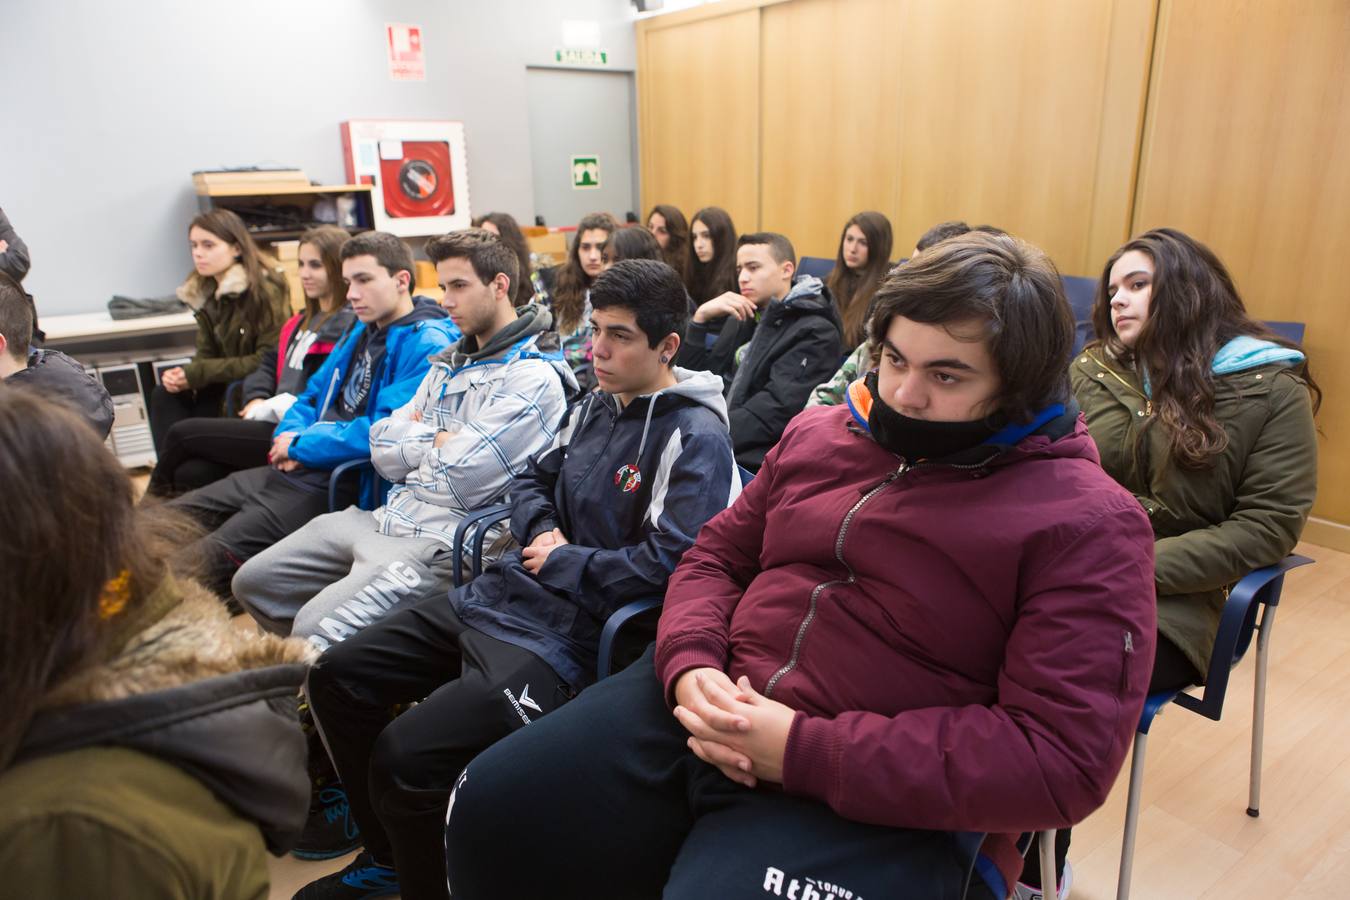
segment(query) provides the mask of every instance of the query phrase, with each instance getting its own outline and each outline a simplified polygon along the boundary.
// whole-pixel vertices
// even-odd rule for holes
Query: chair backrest
[[[1252,640],[1258,611],[1263,605],[1269,609],[1278,606],[1282,591],[1284,575],[1288,570],[1313,563],[1311,558],[1292,554],[1275,564],[1255,570],[1239,581],[1230,592],[1223,609],[1203,693],[1198,697],[1183,693],[1175,697],[1175,703],[1218,722],[1220,718],[1231,671],[1242,659]]]
[[[799,258],[796,270],[798,274],[812,275],[823,280],[827,278],[834,268],[835,263],[834,259],[804,256]]]
[[[1302,345],[1305,332],[1305,323],[1292,321],[1268,321],[1263,323],[1279,336],[1298,344]]]
[[[1077,354],[1094,335],[1091,319],[1092,306],[1097,283],[1096,279],[1073,276],[1062,276],[1063,287],[1075,320],[1075,338],[1074,353]]]

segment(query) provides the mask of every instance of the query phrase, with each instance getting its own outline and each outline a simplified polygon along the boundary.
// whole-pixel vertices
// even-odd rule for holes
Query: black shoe
[[[294,895],[293,900],[360,900],[397,895],[399,891],[396,873],[394,869],[375,864],[370,854],[362,852],[344,869],[310,883]]]
[[[337,858],[360,847],[362,843],[358,827],[351,816],[347,796],[339,782],[318,788],[312,800],[308,819],[301,835],[291,853],[298,858],[308,860],[323,860]]]

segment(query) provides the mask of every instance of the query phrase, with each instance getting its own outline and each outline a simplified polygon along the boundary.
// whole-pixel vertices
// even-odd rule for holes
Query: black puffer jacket
[[[822,281],[812,276],[799,276],[785,299],[771,301],[756,320],[740,320],[729,316],[720,323],[691,324],[679,357],[679,365],[694,369],[704,369],[720,375],[728,386],[728,407],[737,464],[757,472],[766,453],[776,444],[792,417],[802,410],[813,387],[831,377],[840,364],[843,351],[842,329],[834,303]]]
[[[101,437],[105,437],[111,432],[114,416],[113,404],[107,389],[78,362],[60,351],[36,349],[30,351],[27,367],[15,373],[6,381],[7,385],[30,389],[66,403],[85,416]]]

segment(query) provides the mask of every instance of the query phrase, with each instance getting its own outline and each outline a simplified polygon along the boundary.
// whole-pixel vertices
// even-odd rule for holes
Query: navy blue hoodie
[[[706,522],[727,507],[740,492],[740,480],[733,456],[720,377],[676,368],[677,386],[638,398],[622,409],[614,396],[596,391],[574,406],[552,448],[536,457],[511,487],[511,533],[523,547],[539,534],[558,527],[569,543],[552,551],[536,578],[523,567],[521,551],[510,552],[469,585],[451,593],[450,599],[462,621],[479,631],[535,653],[576,690],[593,682],[600,634],[607,616],[634,599],[663,594],[671,572]]]

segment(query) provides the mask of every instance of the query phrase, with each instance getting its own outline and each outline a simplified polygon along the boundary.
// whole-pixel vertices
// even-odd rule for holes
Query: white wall
[[[44,0],[3,4],[0,35],[0,203],[31,250],[34,266],[24,285],[36,296],[41,314],[96,311],[113,295],[169,295],[190,269],[184,229],[197,208],[189,174],[195,169],[268,164],[298,165],[313,179],[332,184],[345,180],[338,123],[352,118],[432,118],[464,121],[469,161],[471,208],[505,210],[527,224],[533,221],[525,66],[552,64],[565,19],[597,21],[614,70],[635,68],[634,11],[629,0],[218,0],[189,3],[166,0]],[[386,21],[422,25],[428,68],[425,82],[394,82],[388,77],[383,40]]]

